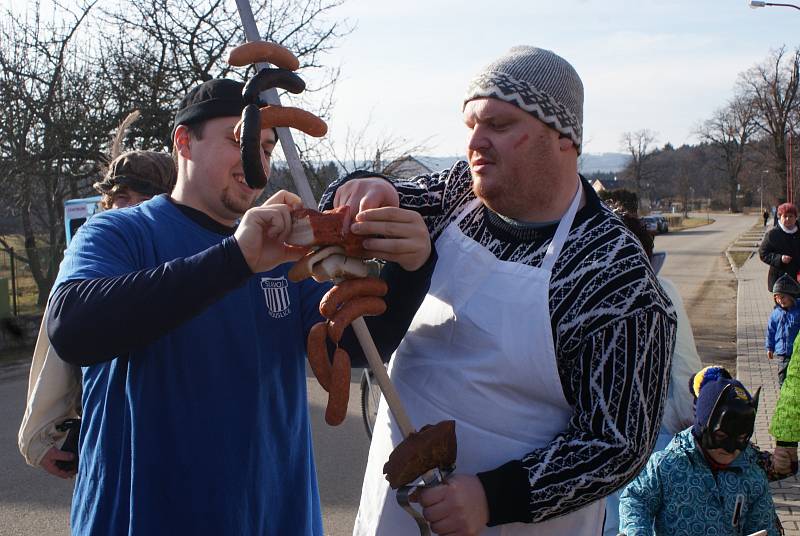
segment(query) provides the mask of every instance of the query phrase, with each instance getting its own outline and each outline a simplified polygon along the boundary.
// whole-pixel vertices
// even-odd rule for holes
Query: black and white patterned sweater
[[[675,339],[676,318],[671,302],[659,285],[638,242],[621,221],[602,203],[586,180],[582,181],[587,203],[578,212],[550,282],[550,313],[559,374],[565,397],[574,410],[567,429],[546,446],[488,472],[479,474],[489,502],[491,525],[513,522],[539,522],[574,511],[613,492],[632,479],[646,463],[659,431],[669,380],[670,361]],[[468,164],[461,161],[448,170],[404,181],[392,180],[400,196],[401,206],[421,213],[434,241],[473,198]],[[513,224],[482,205],[462,220],[459,228],[502,260],[540,266],[557,224],[534,229]],[[367,174],[352,175],[332,184],[321,201],[322,208],[330,208],[336,188],[344,182]]]

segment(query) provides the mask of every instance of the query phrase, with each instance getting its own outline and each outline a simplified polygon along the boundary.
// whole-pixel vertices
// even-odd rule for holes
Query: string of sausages
[[[250,187],[256,189],[264,188],[269,175],[263,166],[261,158],[261,129],[281,127],[295,128],[315,137],[323,137],[327,132],[327,125],[322,119],[310,112],[298,108],[271,105],[260,107],[259,94],[263,91],[274,88],[280,88],[295,94],[301,93],[306,87],[305,82],[293,72],[299,68],[299,60],[287,49],[279,44],[260,41],[252,41],[231,49],[227,60],[230,65],[239,67],[262,62],[274,64],[275,68],[263,68],[245,84],[242,95],[246,105],[242,112],[241,120],[235,125],[234,135],[240,146],[245,180]]]
[[[337,283],[323,296],[319,306],[320,313],[326,320],[311,327],[307,340],[307,353],[311,369],[320,384],[329,394],[325,417],[327,423],[334,426],[340,424],[346,416],[349,394],[350,372],[350,357],[344,349],[338,346],[346,327],[359,317],[380,315],[386,311],[386,305],[383,299],[388,290],[386,283],[377,277],[378,272],[376,263],[359,258],[366,255],[363,245],[364,236],[356,235],[345,229],[345,221],[349,208],[345,206],[321,212],[312,209],[300,208],[292,211],[292,230],[286,240],[287,244],[310,248],[309,252],[292,266],[287,274],[289,281],[298,282],[310,277],[319,282],[333,281]],[[329,341],[335,347],[331,361],[328,349]]]
[[[389,289],[382,279],[374,277],[367,278],[347,279],[338,283],[325,294],[319,305],[319,310],[322,316],[328,320],[313,325],[307,339],[307,354],[311,369],[320,384],[329,394],[325,417],[326,422],[333,427],[342,423],[346,415],[348,402],[351,366],[349,354],[338,345],[345,330],[356,318],[363,316],[376,316],[384,313],[387,305],[383,299]],[[328,351],[328,340],[336,346],[331,363]]]

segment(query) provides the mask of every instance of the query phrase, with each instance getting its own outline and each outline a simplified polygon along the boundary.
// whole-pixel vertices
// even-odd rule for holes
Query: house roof
[[[437,157],[415,156],[407,155],[394,160],[388,164],[383,168],[382,172],[388,175],[393,175],[407,177],[437,172],[452,167],[459,159],[459,157]]]
[[[598,193],[607,189],[605,187],[599,179],[594,179],[596,180],[592,181],[591,185],[595,191]]]

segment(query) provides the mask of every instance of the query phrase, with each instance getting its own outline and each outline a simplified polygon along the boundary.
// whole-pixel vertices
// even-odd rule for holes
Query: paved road
[[[742,232],[752,226],[754,217],[715,215],[716,221],[713,225],[657,237],[655,249],[668,251],[668,256],[663,273],[677,284],[686,302],[704,360],[735,356],[735,282],[722,251]],[[23,407],[26,384],[26,367],[22,365],[0,367],[0,535],[66,535],[71,484],[26,466],[16,449],[16,433]],[[358,392],[358,376],[355,372],[351,384],[351,398],[348,417],[342,426],[334,429],[324,424],[325,394],[312,378],[308,383],[319,480],[324,512],[325,532],[331,536],[343,536],[351,534],[368,448],[368,444],[361,422]]]
[[[736,301],[737,283],[724,252],[736,238],[756,223],[756,216],[711,214],[715,222],[709,225],[656,237],[655,250],[667,251],[667,260],[660,274],[675,282],[684,301],[693,329],[698,351],[703,362],[723,364],[731,370],[735,370],[736,348]]]

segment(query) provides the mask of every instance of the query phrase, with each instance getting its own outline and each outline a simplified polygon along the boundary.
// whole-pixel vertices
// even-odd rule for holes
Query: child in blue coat
[[[776,357],[781,358],[781,365],[778,375],[780,386],[784,382],[791,357],[794,340],[800,328],[800,304],[797,299],[800,294],[800,284],[784,273],[775,283],[773,287],[773,293],[776,304],[769,318],[765,344],[769,359]]]
[[[660,535],[691,536],[708,534],[738,536],[765,530],[769,536],[778,536],[779,531],[775,523],[775,511],[765,472],[757,465],[757,454],[749,443],[754,429],[757,402],[738,381],[721,377],[703,385],[697,400],[694,425],[676,435],[666,449],[653,455],[644,469],[623,492],[620,501],[620,532],[628,536]]]

